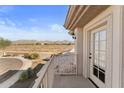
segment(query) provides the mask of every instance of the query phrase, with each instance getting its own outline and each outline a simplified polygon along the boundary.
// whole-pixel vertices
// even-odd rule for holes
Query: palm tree
[[[5,54],[4,49],[11,44],[11,41],[7,39],[1,38],[0,39],[0,48],[3,52],[3,56]]]

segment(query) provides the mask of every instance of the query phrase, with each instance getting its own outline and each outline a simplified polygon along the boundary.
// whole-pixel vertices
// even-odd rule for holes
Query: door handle
[[[90,60],[92,57],[89,57]]]

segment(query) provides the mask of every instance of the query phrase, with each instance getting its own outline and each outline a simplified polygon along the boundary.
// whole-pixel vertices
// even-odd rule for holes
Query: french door
[[[90,55],[89,53],[90,57],[89,55],[90,63],[90,77],[94,82],[97,86],[101,87],[105,87],[106,81],[106,68],[107,62],[106,64],[107,60],[107,31],[106,26],[102,26],[102,27],[95,29],[92,31],[91,30],[90,39],[91,37],[90,44]]]

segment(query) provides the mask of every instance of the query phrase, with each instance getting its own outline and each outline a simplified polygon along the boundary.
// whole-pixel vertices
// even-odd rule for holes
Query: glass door
[[[107,51],[106,46],[107,43],[105,42],[107,42],[106,33],[107,32],[106,29],[98,29],[100,30],[96,29],[98,30],[91,32],[91,54],[90,52],[91,58],[90,56],[91,63],[90,67],[91,71],[90,74],[91,78],[97,85],[101,87],[105,87],[105,83],[106,81],[105,82],[106,68],[106,55]]]

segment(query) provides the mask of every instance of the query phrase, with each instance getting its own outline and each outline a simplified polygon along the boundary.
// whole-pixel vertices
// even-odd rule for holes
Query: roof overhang
[[[73,30],[77,27],[83,27],[94,18],[110,6],[108,5],[71,5],[69,8],[66,18],[64,25],[65,28],[71,31],[75,31]]]

